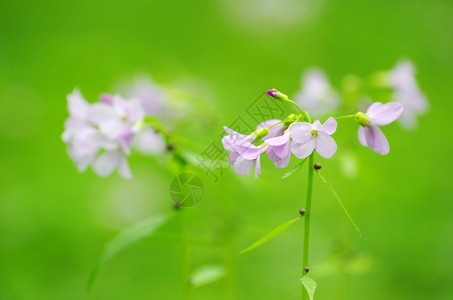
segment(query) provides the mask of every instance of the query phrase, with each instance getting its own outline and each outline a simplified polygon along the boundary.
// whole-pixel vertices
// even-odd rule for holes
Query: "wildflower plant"
[[[303,300],[308,296],[312,300],[317,284],[309,274],[309,251],[311,208],[314,172],[316,173],[338,202],[354,228],[360,236],[360,231],[336,191],[321,172],[322,164],[314,163],[316,154],[327,159],[333,157],[338,149],[334,137],[338,124],[337,120],[349,119],[357,123],[358,127],[357,137],[360,144],[383,156],[390,152],[389,142],[380,127],[390,124],[404,115],[407,108],[407,120],[402,123],[406,128],[408,124],[414,124],[416,115],[423,112],[427,106],[426,99],[417,87],[411,62],[406,61],[399,64],[391,71],[372,76],[368,87],[358,77],[350,75],[343,82],[343,91],[337,92],[330,86],[325,75],[319,70],[311,70],[304,77],[303,82],[308,85],[296,94],[296,101],[291,100],[287,95],[275,89],[267,90],[270,101],[280,101],[294,106],[298,110],[281,120],[269,120],[257,125],[256,130],[248,135],[224,127],[227,134],[222,140],[223,146],[229,153],[229,161],[236,173],[248,175],[254,167],[254,175],[257,180],[261,172],[261,161],[265,155],[278,168],[287,168],[292,155],[300,160],[296,167],[282,176],[283,180],[300,170],[308,159],[307,193],[305,207],[299,211],[299,216],[278,226],[242,252],[244,253],[252,250],[274,237],[299,220],[304,219],[303,249],[301,282],[304,288],[302,292]],[[379,89],[387,91],[386,103],[364,101],[369,91],[374,92]],[[350,110],[357,109],[354,114],[335,117],[326,114],[330,112]],[[385,79],[376,85],[376,76]],[[343,104],[338,100],[341,93]],[[312,109],[316,118],[311,117]],[[364,107],[360,111],[355,107]]]

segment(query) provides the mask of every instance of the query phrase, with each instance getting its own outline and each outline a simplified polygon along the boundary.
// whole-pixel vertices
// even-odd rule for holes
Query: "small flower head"
[[[289,97],[286,95],[282,93],[275,89],[269,89],[271,90],[267,90],[267,93],[271,98],[285,102],[287,102],[289,101]]]
[[[331,136],[336,131],[337,123],[334,118],[330,117],[323,125],[317,120],[312,124],[305,122],[299,122],[292,124],[289,128],[289,132],[293,140],[291,143],[291,150],[294,155],[299,158],[307,158],[315,149],[318,154],[325,158],[329,158],[333,156],[337,149],[337,145]]]
[[[378,126],[386,125],[396,120],[403,112],[403,106],[397,102],[392,102],[385,104],[379,102],[375,102],[368,108],[366,113],[360,113],[356,114],[356,119],[360,125],[358,133],[358,137],[361,144],[369,147],[376,152],[383,155],[387,154],[390,150],[388,142],[385,136]]]

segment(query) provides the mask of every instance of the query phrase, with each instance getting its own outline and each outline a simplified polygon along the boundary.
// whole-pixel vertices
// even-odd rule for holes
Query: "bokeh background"
[[[325,70],[335,87],[347,73],[365,76],[377,71],[389,69],[404,55],[417,65],[419,84],[430,100],[430,113],[421,118],[418,130],[409,133],[394,123],[384,129],[391,145],[391,153],[384,158],[363,147],[355,148],[358,175],[351,179],[340,171],[342,150],[331,160],[319,160],[324,166],[324,173],[342,196],[363,233],[362,237],[357,236],[334,200],[315,177],[311,251],[312,276],[319,282],[316,299],[453,299],[452,274],[453,229],[451,179],[453,142],[451,133],[453,49],[453,3],[449,1],[353,1],[239,0],[205,1],[17,1],[1,0],[0,5],[0,299],[181,299],[181,271],[178,220],[171,220],[153,236],[123,251],[104,268],[91,293],[86,288],[89,273],[105,243],[124,227],[139,220],[171,209],[168,188],[172,176],[157,158],[134,156],[130,161],[135,178],[129,182],[116,175],[103,179],[89,171],[78,174],[60,138],[67,113],[65,96],[77,85],[91,102],[102,92],[108,92],[119,82],[138,73],[148,75],[161,85],[194,85],[194,91],[218,112],[210,126],[197,126],[197,117],[179,132],[205,146],[219,137],[223,124],[231,123],[265,89],[275,87],[290,94],[299,89],[302,71],[317,65]],[[229,172],[216,183],[204,176],[205,196],[198,206],[189,209],[192,268],[208,263],[226,264],[229,274],[226,278],[195,290],[194,299],[299,299],[303,221],[297,223],[280,236],[248,254],[238,255],[240,251],[275,226],[295,216],[304,203],[306,170],[281,183],[278,178],[284,173],[265,161],[259,181]],[[356,134],[356,127],[347,125],[335,135],[339,143]]]

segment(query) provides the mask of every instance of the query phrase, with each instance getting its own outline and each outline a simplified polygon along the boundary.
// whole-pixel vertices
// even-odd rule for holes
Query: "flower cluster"
[[[147,112],[151,104],[146,97],[126,99],[119,95],[102,94],[98,102],[88,103],[78,89],[67,96],[69,116],[65,123],[65,130],[62,136],[63,141],[68,145],[68,153],[75,163],[80,173],[91,166],[95,173],[102,177],[109,176],[115,169],[123,178],[131,178],[132,174],[126,157],[131,154],[131,148],[134,147],[141,152],[149,154],[162,152],[165,148],[165,136],[148,125],[147,118],[151,117]]]
[[[315,150],[321,157],[331,158],[337,150],[337,144],[331,136],[337,131],[337,121],[331,116],[323,124],[318,120],[312,120],[307,111],[303,110],[285,94],[273,89],[266,92],[273,99],[295,104],[301,111],[297,114],[292,114],[284,120],[269,120],[259,124],[253,133],[246,135],[236,132],[228,127],[224,127],[227,134],[222,140],[224,148],[229,152],[229,162],[233,167],[236,173],[248,175],[255,165],[255,178],[257,179],[261,172],[261,164],[260,157],[264,152],[277,168],[284,168],[288,166],[292,154],[300,159],[308,158]],[[392,102],[385,104],[376,101],[367,109],[366,113],[361,112],[345,117],[354,118],[359,124],[358,137],[361,144],[369,147],[376,152],[383,155],[389,153],[389,145],[387,139],[378,126],[386,125],[396,120],[403,111],[403,106],[397,102]]]

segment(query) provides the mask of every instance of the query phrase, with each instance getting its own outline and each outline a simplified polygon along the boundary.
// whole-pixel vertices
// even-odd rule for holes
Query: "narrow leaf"
[[[317,283],[310,277],[306,275],[301,278],[301,282],[305,288],[309,296],[310,300],[313,300],[314,294],[317,287]]]
[[[285,179],[289,177],[298,171],[303,165],[307,158],[305,158],[290,171],[285,173],[280,179],[281,180]]]
[[[139,222],[126,229],[121,232],[108,243],[99,257],[96,264],[91,272],[90,277],[88,283],[88,290],[92,290],[91,289],[101,270],[106,264],[110,260],[125,248],[151,235],[159,227],[167,220],[168,216],[155,216]]]
[[[223,277],[225,275],[225,271],[223,267],[218,265],[207,265],[200,268],[193,273],[190,277],[190,283],[193,288],[196,288],[216,281]]]
[[[353,226],[360,236],[361,236],[361,233],[358,227],[355,223],[344,205],[336,191],[335,191],[331,185],[319,171],[318,169],[317,172],[317,173],[323,182],[325,183],[329,190],[339,203],[347,217]]]
[[[253,244],[247,248],[241,251],[241,254],[248,252],[268,241],[276,236],[285,230],[291,225],[300,219],[301,219],[301,216],[298,217],[281,224],[269,232],[268,233]]]

